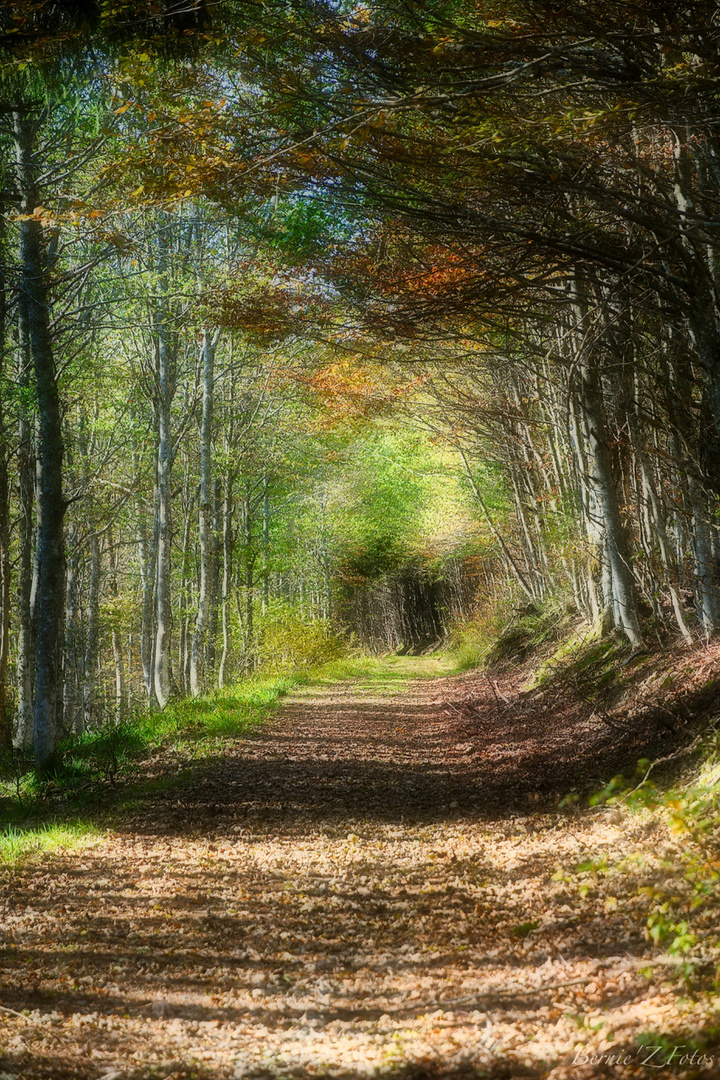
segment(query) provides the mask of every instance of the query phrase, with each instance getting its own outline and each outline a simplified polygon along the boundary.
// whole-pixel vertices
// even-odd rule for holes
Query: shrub
[[[271,613],[262,620],[258,637],[258,659],[260,668],[272,672],[279,672],[319,666],[338,659],[346,652],[346,645],[332,630],[328,621],[309,618],[290,604],[275,607]]]

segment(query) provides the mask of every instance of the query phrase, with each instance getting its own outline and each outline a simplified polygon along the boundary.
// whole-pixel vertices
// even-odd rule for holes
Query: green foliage
[[[512,932],[514,936],[521,938],[527,937],[530,933],[538,928],[540,924],[538,920],[531,920],[523,923],[512,928]]]
[[[50,824],[26,828],[8,827],[0,832],[0,866],[14,866],[40,855],[64,851],[76,850],[102,835],[91,824],[80,822],[70,824]]]
[[[697,1075],[694,1070],[692,1074],[685,1072],[690,1067],[712,1067],[715,1060],[714,1055],[704,1055],[704,1049],[714,1047],[718,1032],[712,1029],[704,1031],[702,1038],[695,1035],[684,1035],[643,1032],[637,1036],[638,1050],[637,1061],[648,1069],[664,1070],[668,1076],[672,1067],[683,1070],[683,1075]]]
[[[270,614],[261,619],[258,639],[257,652],[260,669],[264,672],[292,672],[322,665],[340,659],[346,651],[345,643],[333,632],[328,620],[310,618],[297,606],[276,602]]]
[[[377,426],[365,431],[347,447],[345,464],[336,481],[330,506],[330,520],[340,557],[342,575],[349,580],[375,581],[407,564],[423,564],[440,569],[443,558],[478,550],[479,536],[470,499],[457,474],[456,462],[420,432]]]
[[[281,200],[276,195],[271,201],[261,222],[253,231],[271,250],[276,250],[289,260],[305,260],[323,253],[350,235],[350,229],[338,220],[336,208],[328,205],[318,194],[305,191]]]
[[[589,797],[589,806],[597,806],[608,802],[629,786],[622,774],[618,774],[611,779],[602,790]]]
[[[470,619],[453,627],[450,634],[447,650],[456,670],[464,671],[481,666],[493,649],[511,619],[511,605],[509,599],[505,597],[487,603]]]
[[[697,941],[695,934],[689,930],[688,921],[682,920],[676,921],[672,916],[670,909],[670,904],[666,902],[662,905],[656,907],[647,918],[646,927],[650,938],[657,947],[662,943],[667,944],[667,952],[673,956],[685,955],[693,948]]]

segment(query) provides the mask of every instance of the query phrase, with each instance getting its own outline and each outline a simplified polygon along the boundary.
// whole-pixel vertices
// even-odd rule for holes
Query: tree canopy
[[[39,766],[51,767],[61,740],[141,701],[163,708],[174,695],[201,692],[260,662],[265,624],[281,610],[378,647],[427,648],[470,611],[478,592],[509,591],[534,602],[556,595],[641,647],[650,635],[710,636],[720,627],[718,510],[720,447],[718,29],[714,4],[534,0],[342,6],[306,0],[257,4],[15,4],[0,22],[2,197],[2,411],[0,415],[0,685],[6,741],[34,745]]]

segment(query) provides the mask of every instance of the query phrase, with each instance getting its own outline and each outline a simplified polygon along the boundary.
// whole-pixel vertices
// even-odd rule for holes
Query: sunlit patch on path
[[[647,836],[644,822],[604,811],[570,818],[558,810],[527,818],[515,807],[487,806],[503,789],[481,757],[459,748],[436,700],[437,682],[408,682],[404,676],[309,689],[288,701],[265,735],[239,742],[181,795],[174,789],[137,807],[107,841],[86,851],[4,872],[0,1074],[19,1078],[130,1078],[371,1076],[444,1077],[587,1077],[603,1074],[586,1062],[622,1049],[629,1062],[609,1075],[643,1075],[636,1036],[703,1028],[713,1002],[672,980],[644,934],[647,899],[641,887],[657,878],[673,847],[666,836]]]

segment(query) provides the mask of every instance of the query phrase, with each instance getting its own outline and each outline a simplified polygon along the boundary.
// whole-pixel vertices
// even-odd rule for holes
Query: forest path
[[[649,826],[615,812],[525,814],[497,799],[510,791],[509,761],[539,752],[523,721],[511,746],[488,686],[485,725],[479,724],[472,754],[447,716],[442,680],[411,677],[438,673],[431,660],[396,660],[376,677],[311,687],[291,697],[261,734],[237,741],[186,788],[161,791],[133,810],[105,839],[77,854],[25,864],[2,877],[5,939],[0,957],[0,1077],[21,1080],[124,1080],[277,1077],[565,1077],[648,1075],[634,1041],[639,1032],[684,1030],[704,1025],[706,1005],[666,978],[644,933],[648,901],[641,888],[657,880],[667,838],[652,834],[657,856],[647,852]],[[628,1059],[621,1068],[606,1059],[619,1052]]]

